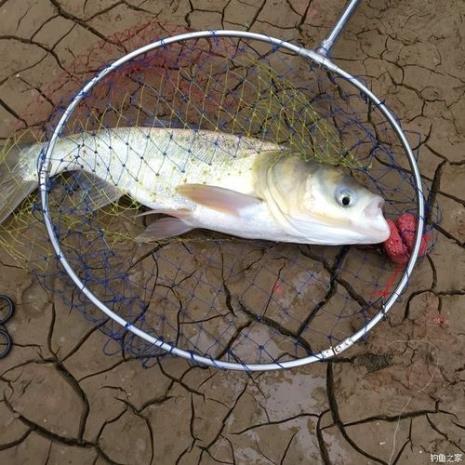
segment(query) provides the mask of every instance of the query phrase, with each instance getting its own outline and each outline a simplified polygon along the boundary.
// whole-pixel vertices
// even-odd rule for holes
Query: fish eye
[[[355,196],[353,192],[349,189],[345,188],[340,188],[336,190],[336,195],[335,195],[337,203],[343,207],[349,207],[354,204],[355,200]]]
[[[351,197],[348,195],[344,195],[346,196],[343,196],[341,200],[343,205],[345,206],[349,206],[351,201]]]

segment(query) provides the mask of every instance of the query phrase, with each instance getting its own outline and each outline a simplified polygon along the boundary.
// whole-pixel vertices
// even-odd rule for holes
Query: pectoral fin
[[[239,215],[241,209],[260,204],[262,202],[259,198],[220,187],[200,184],[184,184],[177,187],[176,191],[181,195],[200,205],[225,213]]]
[[[183,234],[193,229],[192,227],[181,220],[173,217],[166,217],[158,220],[149,225],[145,230],[145,231],[135,238],[136,242],[147,243],[165,239]]]

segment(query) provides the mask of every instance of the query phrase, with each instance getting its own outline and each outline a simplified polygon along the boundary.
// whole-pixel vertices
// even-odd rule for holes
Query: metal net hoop
[[[384,102],[377,97],[358,79],[340,68],[329,59],[323,55],[273,37],[250,32],[227,30],[217,30],[186,33],[159,40],[138,49],[124,56],[102,70],[79,91],[65,110],[54,129],[46,149],[42,152],[39,162],[39,185],[43,216],[47,231],[58,261],[81,293],[102,312],[127,331],[141,338],[156,349],[184,358],[194,363],[224,369],[251,371],[264,371],[296,367],[331,358],[343,352],[364,336],[379,322],[385,317],[405,288],[418,258],[424,224],[425,210],[421,178],[414,154],[404,133],[393,114],[389,111]],[[413,177],[416,200],[417,227],[414,246],[409,260],[398,283],[382,304],[381,309],[361,328],[348,337],[325,350],[292,360],[281,361],[277,360],[270,363],[248,363],[240,360],[234,361],[217,360],[213,357],[181,348],[141,329],[135,324],[122,317],[103,302],[86,285],[70,263],[62,249],[58,235],[54,226],[49,205],[51,159],[57,140],[66,124],[79,104],[100,81],[129,61],[150,51],[194,39],[215,39],[221,37],[233,38],[270,44],[273,48],[292,52],[317,65],[320,69],[330,71],[351,85],[382,114],[398,139],[407,159]]]

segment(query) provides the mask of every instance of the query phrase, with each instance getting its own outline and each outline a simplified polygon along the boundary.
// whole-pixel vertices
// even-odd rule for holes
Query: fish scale
[[[72,135],[58,139],[53,151],[51,171],[52,176],[65,171],[82,170],[95,175],[128,194],[141,203],[155,203],[172,204],[173,197],[178,197],[175,191],[177,185],[185,183],[213,183],[218,186],[228,188],[233,187],[241,192],[253,193],[251,170],[257,155],[261,153],[282,150],[280,146],[255,139],[229,134],[221,134],[211,131],[194,131],[189,129],[139,128],[115,128]],[[25,181],[35,181],[36,173],[32,161],[22,168],[20,175]],[[37,144],[27,149],[28,154],[39,153],[44,148],[44,144]]]

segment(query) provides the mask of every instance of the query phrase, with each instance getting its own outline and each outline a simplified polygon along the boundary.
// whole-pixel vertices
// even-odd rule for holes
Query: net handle
[[[424,225],[424,198],[420,173],[414,154],[404,133],[396,118],[382,101],[363,83],[349,73],[340,68],[327,57],[313,51],[267,35],[245,31],[229,30],[191,32],[170,37],[153,42],[122,57],[100,71],[76,94],[60,118],[46,147],[39,155],[38,165],[39,188],[44,222],[57,259],[76,286],[94,305],[115,322],[127,330],[165,352],[184,358],[194,363],[222,369],[249,371],[266,371],[297,367],[331,358],[343,352],[363,337],[378,323],[385,318],[388,312],[407,285],[419,254]],[[401,142],[410,165],[415,183],[417,198],[417,228],[414,246],[408,263],[400,280],[377,314],[362,328],[336,345],[320,352],[299,359],[262,364],[251,364],[218,360],[177,347],[153,335],[147,333],[123,318],[102,302],[81,280],[63,253],[50,213],[48,197],[50,187],[49,178],[53,150],[64,126],[81,100],[86,96],[97,83],[110,73],[131,59],[155,49],[174,43],[194,39],[206,38],[213,39],[217,37],[230,37],[260,41],[291,51],[325,68],[351,84],[384,115]]]
[[[348,22],[355,11],[360,4],[361,0],[350,0],[345,7],[338,20],[333,28],[329,34],[319,45],[316,50],[321,56],[329,57],[331,50]]]

